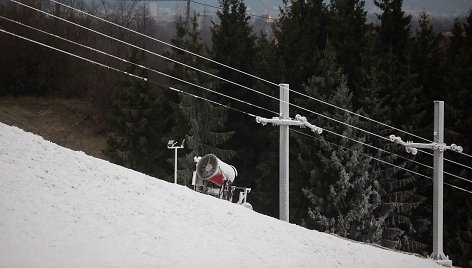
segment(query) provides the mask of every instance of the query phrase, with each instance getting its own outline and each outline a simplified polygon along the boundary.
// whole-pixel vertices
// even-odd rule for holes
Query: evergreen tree
[[[279,57],[274,69],[279,74],[278,81],[289,84],[290,88],[305,93],[302,85],[307,82],[314,72],[315,64],[319,58],[320,54],[326,43],[327,35],[327,27],[328,11],[325,3],[321,0],[284,0],[279,19],[274,28],[274,36],[276,44],[276,53]],[[300,223],[308,208],[308,204],[301,191],[307,184],[303,176],[299,176],[299,163],[296,159],[298,154],[298,148],[291,147],[290,152],[290,172],[291,176],[290,187],[290,222]],[[301,96],[291,94],[291,103]],[[292,114],[296,114],[298,109],[291,107]]]
[[[381,244],[387,247],[412,251],[423,250],[426,245],[416,243],[414,239],[409,239],[413,235],[425,234],[425,229],[429,222],[423,217],[414,218],[413,210],[420,207],[424,198],[415,194],[415,182],[425,184],[424,179],[418,180],[413,176],[400,170],[376,161],[371,163],[371,168],[379,173],[380,188],[379,192],[382,198],[382,205],[378,213],[385,218],[382,235]],[[374,119],[393,126],[391,113],[393,108],[389,105],[384,92],[385,88],[392,84],[387,73],[384,69],[384,60],[377,50],[381,41],[376,32],[371,30],[367,36],[369,40],[367,48],[364,52],[362,65],[368,67],[363,69],[364,78],[361,82],[358,92],[357,100],[361,108],[360,113]],[[370,135],[366,137],[366,142],[389,151],[402,154],[404,149],[399,147],[395,144],[386,143]],[[373,153],[376,157],[409,169],[414,169],[414,166],[408,165],[394,156],[377,151]],[[377,134],[386,137],[392,134],[391,130],[375,123],[365,122],[364,127]]]
[[[360,84],[358,96],[358,101],[366,115],[375,119],[411,132],[424,122],[426,110],[420,108],[417,104],[421,96],[422,87],[418,85],[417,80],[418,75],[412,67],[413,66],[410,47],[411,43],[409,31],[411,16],[405,16],[401,9],[402,1],[392,0],[375,1],[374,3],[384,12],[378,17],[381,23],[375,32],[368,32],[369,44],[363,58],[365,62],[363,71],[364,77]],[[377,167],[382,170],[380,183],[382,200],[382,214],[386,216],[383,229],[381,244],[388,247],[407,251],[422,252],[426,249],[426,242],[423,236],[427,229],[429,222],[424,214],[419,214],[418,208],[424,212],[422,205],[426,199],[418,193],[416,187],[420,185],[424,188],[425,181],[412,174],[401,172],[397,169],[381,165]],[[405,161],[389,155],[384,155],[382,158],[399,166],[417,170],[417,166],[407,165]],[[371,126],[371,130],[381,135],[386,136],[393,134],[378,126]],[[402,154],[404,149],[389,143],[385,149]],[[372,137],[367,137],[368,142],[377,146],[386,147]]]
[[[249,16],[246,15],[246,5],[240,0],[220,0],[220,8],[217,12],[218,21],[212,25],[212,55],[214,60],[250,73],[254,71],[254,58],[256,53],[255,44],[256,37],[253,32],[252,28],[249,24]],[[219,75],[235,82],[241,83],[247,80],[246,76],[238,73],[226,68],[222,67],[217,69]],[[238,94],[238,92],[230,86],[229,89],[225,89],[226,92]]]
[[[253,137],[257,134],[257,151],[255,160],[257,164],[253,184],[250,185],[254,187],[251,193],[251,203],[256,211],[274,217],[278,217],[278,211],[279,185],[277,181],[278,178],[279,150],[278,146],[279,132],[277,127],[256,125],[254,128]],[[261,77],[271,81],[277,81],[277,72],[275,72],[273,67],[277,64],[276,46],[273,41],[269,42],[263,33],[257,40],[256,47],[255,72]],[[257,81],[254,86],[255,89],[278,98],[279,91],[271,85],[261,81]],[[272,101],[263,106],[274,111],[279,111],[278,102]],[[268,115],[269,117],[274,115]]]
[[[406,16],[402,10],[403,0],[374,0],[375,5],[382,10],[382,14],[378,15],[377,16],[381,24],[379,28],[379,34],[383,44],[383,48],[389,52],[397,55],[401,62],[405,62],[410,40],[409,38],[410,32],[411,15]]]
[[[384,12],[378,16],[381,23],[378,29],[378,35],[380,39],[381,48],[378,52],[381,62],[380,68],[381,81],[384,87],[380,93],[383,99],[383,103],[390,105],[391,120],[398,126],[402,127],[406,130],[410,130],[412,125],[417,125],[425,116],[424,110],[419,110],[416,104],[420,96],[421,88],[418,87],[415,80],[416,74],[412,68],[410,49],[411,42],[410,37],[410,28],[411,16],[405,16],[402,10],[402,0],[381,0],[373,2]],[[408,119],[405,118],[405,114],[409,115]]]
[[[224,107],[213,104],[207,101],[183,94],[178,101],[178,107],[181,114],[181,131],[187,132],[186,139],[189,152],[179,161],[181,164],[180,177],[184,179],[184,184],[188,185],[191,181],[192,173],[195,169],[194,157],[212,153],[216,155],[225,162],[232,157],[233,152],[222,147],[222,144],[228,140],[233,133],[225,130],[228,109]],[[176,36],[172,39],[172,43],[177,46],[201,55],[208,55],[207,49],[198,30],[197,16],[193,17],[190,33],[185,26],[185,22],[181,21],[176,23]],[[170,72],[174,75],[182,79],[190,82],[210,89],[215,91],[215,83],[206,75],[199,72],[175,65]],[[209,68],[207,61],[199,61],[192,55],[185,53],[180,50],[173,50],[171,56],[175,59],[205,71],[214,73],[216,71]],[[215,95],[202,89],[198,89],[187,84],[177,83],[173,83],[174,86],[183,91],[210,99],[215,99]]]
[[[361,61],[361,55],[366,45],[366,36],[368,27],[366,24],[366,16],[367,12],[364,10],[365,0],[331,0],[329,8],[329,19],[328,24],[329,40],[336,52],[336,57],[338,62],[341,66],[348,79],[348,86],[352,89],[355,95],[357,90],[356,86],[359,82],[362,71]]]
[[[281,11],[280,17],[274,30],[274,34],[277,44],[277,54],[280,55],[279,65],[280,79],[281,83],[289,83],[291,88],[301,88],[302,84],[308,81],[314,71],[315,62],[319,55],[320,50],[323,49],[327,39],[327,7],[322,0],[283,0],[283,7]]]
[[[164,149],[167,141],[164,138],[169,122],[165,115],[163,108],[164,100],[151,86],[148,81],[144,81],[127,75],[119,84],[120,88],[113,96],[111,111],[109,116],[110,128],[110,133],[107,142],[108,146],[105,152],[108,157],[114,162],[120,165],[154,176],[162,178],[163,174],[168,174],[169,166],[165,161],[167,152]],[[146,72],[132,65],[127,72],[143,77],[147,77]],[[138,56],[135,49],[132,53],[131,61],[136,63]]]
[[[298,158],[305,177],[309,184],[303,191],[309,201],[310,206],[305,224],[309,227],[361,241],[380,242],[382,231],[383,217],[378,214],[381,204],[379,189],[378,172],[371,169],[371,159],[363,155],[363,146],[338,137],[327,139],[328,132],[318,140],[309,141],[297,139],[301,150]],[[332,48],[327,48],[320,62],[317,66],[315,74],[304,87],[311,95],[325,99],[331,103],[347,109],[352,109],[351,99],[352,95],[348,89],[346,76],[342,74],[341,68],[335,63],[335,56]],[[318,120],[316,123],[330,130],[358,140],[363,140],[352,129],[324,120]],[[326,113],[328,115],[353,125],[359,125],[357,118],[343,112]],[[314,104],[307,100],[302,104],[306,107],[310,107]],[[345,148],[335,147],[330,141],[340,145]]]
[[[452,31],[453,34],[446,54],[448,55],[445,64],[447,72],[443,74],[445,78],[442,85],[442,92],[446,93],[445,103],[446,115],[445,125],[447,141],[459,144],[464,147],[465,152],[470,154],[472,146],[470,138],[472,135],[472,120],[470,116],[472,112],[472,67],[472,9],[470,9],[464,22],[457,20],[456,21]],[[470,213],[472,209],[472,203],[469,194],[453,189],[445,188],[444,198],[445,202],[444,216],[446,220],[444,228],[445,253],[449,255],[455,265],[463,267],[472,267],[471,241],[472,227]],[[471,177],[472,173],[456,165],[446,165],[446,170],[450,172],[466,178]],[[470,166],[472,163],[469,158],[461,157],[458,154],[448,153],[447,158]],[[446,177],[448,182],[466,189],[470,189],[469,185],[457,179]]]
[[[440,40],[439,36],[433,35],[433,28],[431,24],[429,15],[422,13],[419,18],[419,28],[412,42],[412,68],[417,74],[416,83],[421,89],[423,98],[419,99],[416,105],[418,110],[432,111],[432,100],[441,99],[445,99],[440,89],[442,77],[441,73],[443,72],[441,67],[442,51],[439,46]],[[425,117],[424,119],[429,121],[419,123],[422,126],[428,126],[428,130],[430,125],[430,116]],[[425,131],[422,133],[417,134],[429,134],[430,131]]]
[[[257,53],[256,42],[256,37],[249,23],[249,16],[246,15],[246,6],[242,0],[220,0],[220,9],[217,13],[218,21],[213,24],[212,31],[212,38],[213,42],[212,53],[213,59],[217,61],[246,72],[250,73],[254,73],[255,69],[255,57]],[[234,135],[225,145],[236,152],[231,162],[238,170],[238,184],[253,187],[258,174],[256,167],[260,160],[258,152],[261,150],[261,134],[264,130],[261,126],[256,123],[254,119],[233,110],[229,110],[228,119],[225,129],[228,131],[234,131]],[[264,106],[267,101],[260,95],[247,89],[240,87],[230,83],[219,83],[218,90],[237,99],[246,100],[255,105]],[[248,76],[221,66],[217,67],[217,74],[222,77],[247,87],[254,88],[255,81]],[[260,109],[237,102],[225,99],[221,102],[229,104],[233,107],[251,113],[266,116]]]

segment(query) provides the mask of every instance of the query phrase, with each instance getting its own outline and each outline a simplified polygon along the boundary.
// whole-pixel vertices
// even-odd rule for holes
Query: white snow
[[[172,184],[51,143],[38,136],[0,123],[0,267],[69,267],[259,267],[424,267],[441,267],[432,261],[412,255],[395,252],[310,230],[251,211],[241,206],[197,193],[185,187]]]

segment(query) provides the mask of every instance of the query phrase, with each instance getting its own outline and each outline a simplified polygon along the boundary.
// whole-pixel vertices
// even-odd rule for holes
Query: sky
[[[452,17],[464,15],[468,10],[472,8],[472,0],[404,0],[403,6],[405,11],[410,13],[417,14],[424,11],[436,16],[452,16]],[[267,11],[270,11],[272,15],[277,15],[278,11],[278,7],[282,4],[282,0],[246,0],[245,2],[250,9],[256,14],[267,14]],[[170,1],[168,2],[159,2],[158,5],[162,7],[174,9],[175,7],[184,8],[185,6],[185,1]],[[218,0],[195,0],[192,4],[192,8],[197,8],[202,10],[204,6],[195,2],[199,2],[211,6],[218,6]],[[380,11],[375,6],[373,0],[366,0],[366,9],[371,13],[375,13]],[[207,6],[207,11],[210,12],[214,11],[215,9]],[[329,0],[324,1],[329,3]]]
[[[405,10],[410,10],[417,13],[424,11],[439,14],[448,14],[459,15],[466,12],[468,9],[472,8],[472,0],[404,0],[403,6]],[[263,12],[269,8],[278,7],[283,2],[280,0],[246,0],[247,5],[257,12]],[[366,0],[366,9],[370,11],[378,11],[375,6],[373,0]],[[204,2],[217,2],[217,0],[208,0]]]

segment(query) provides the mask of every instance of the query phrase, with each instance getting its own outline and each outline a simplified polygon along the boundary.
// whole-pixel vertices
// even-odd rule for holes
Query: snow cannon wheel
[[[241,204],[243,206],[251,210],[253,210],[253,206],[249,203],[247,202],[245,202]]]

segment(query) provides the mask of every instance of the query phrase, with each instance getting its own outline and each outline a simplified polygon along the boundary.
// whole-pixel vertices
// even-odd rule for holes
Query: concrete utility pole
[[[307,122],[306,118],[299,115],[296,116],[296,120],[291,119],[289,116],[289,84],[279,84],[280,92],[280,116],[269,119],[260,117],[256,117],[256,122],[266,125],[268,123],[280,126],[279,153],[279,219],[285,221],[289,222],[289,126],[293,125],[310,128],[314,132],[320,134],[322,133],[322,129]]]
[[[173,140],[169,140],[167,146],[168,149],[173,149],[175,150],[175,154],[174,173],[174,183],[177,184],[177,157],[178,155],[177,150],[180,149],[184,148],[184,145],[185,139],[184,139],[179,147],[175,145],[178,143]]]
[[[459,152],[462,152],[462,147],[454,144],[447,146],[444,142],[444,101],[434,101],[434,122],[433,143],[419,143],[405,142],[399,137],[393,135],[389,136],[391,141],[405,146],[406,151],[415,155],[417,152],[417,148],[430,149],[434,151],[433,176],[433,251],[430,257],[443,266],[450,267],[452,266],[452,261],[443,253],[443,167],[444,151],[448,149]]]

